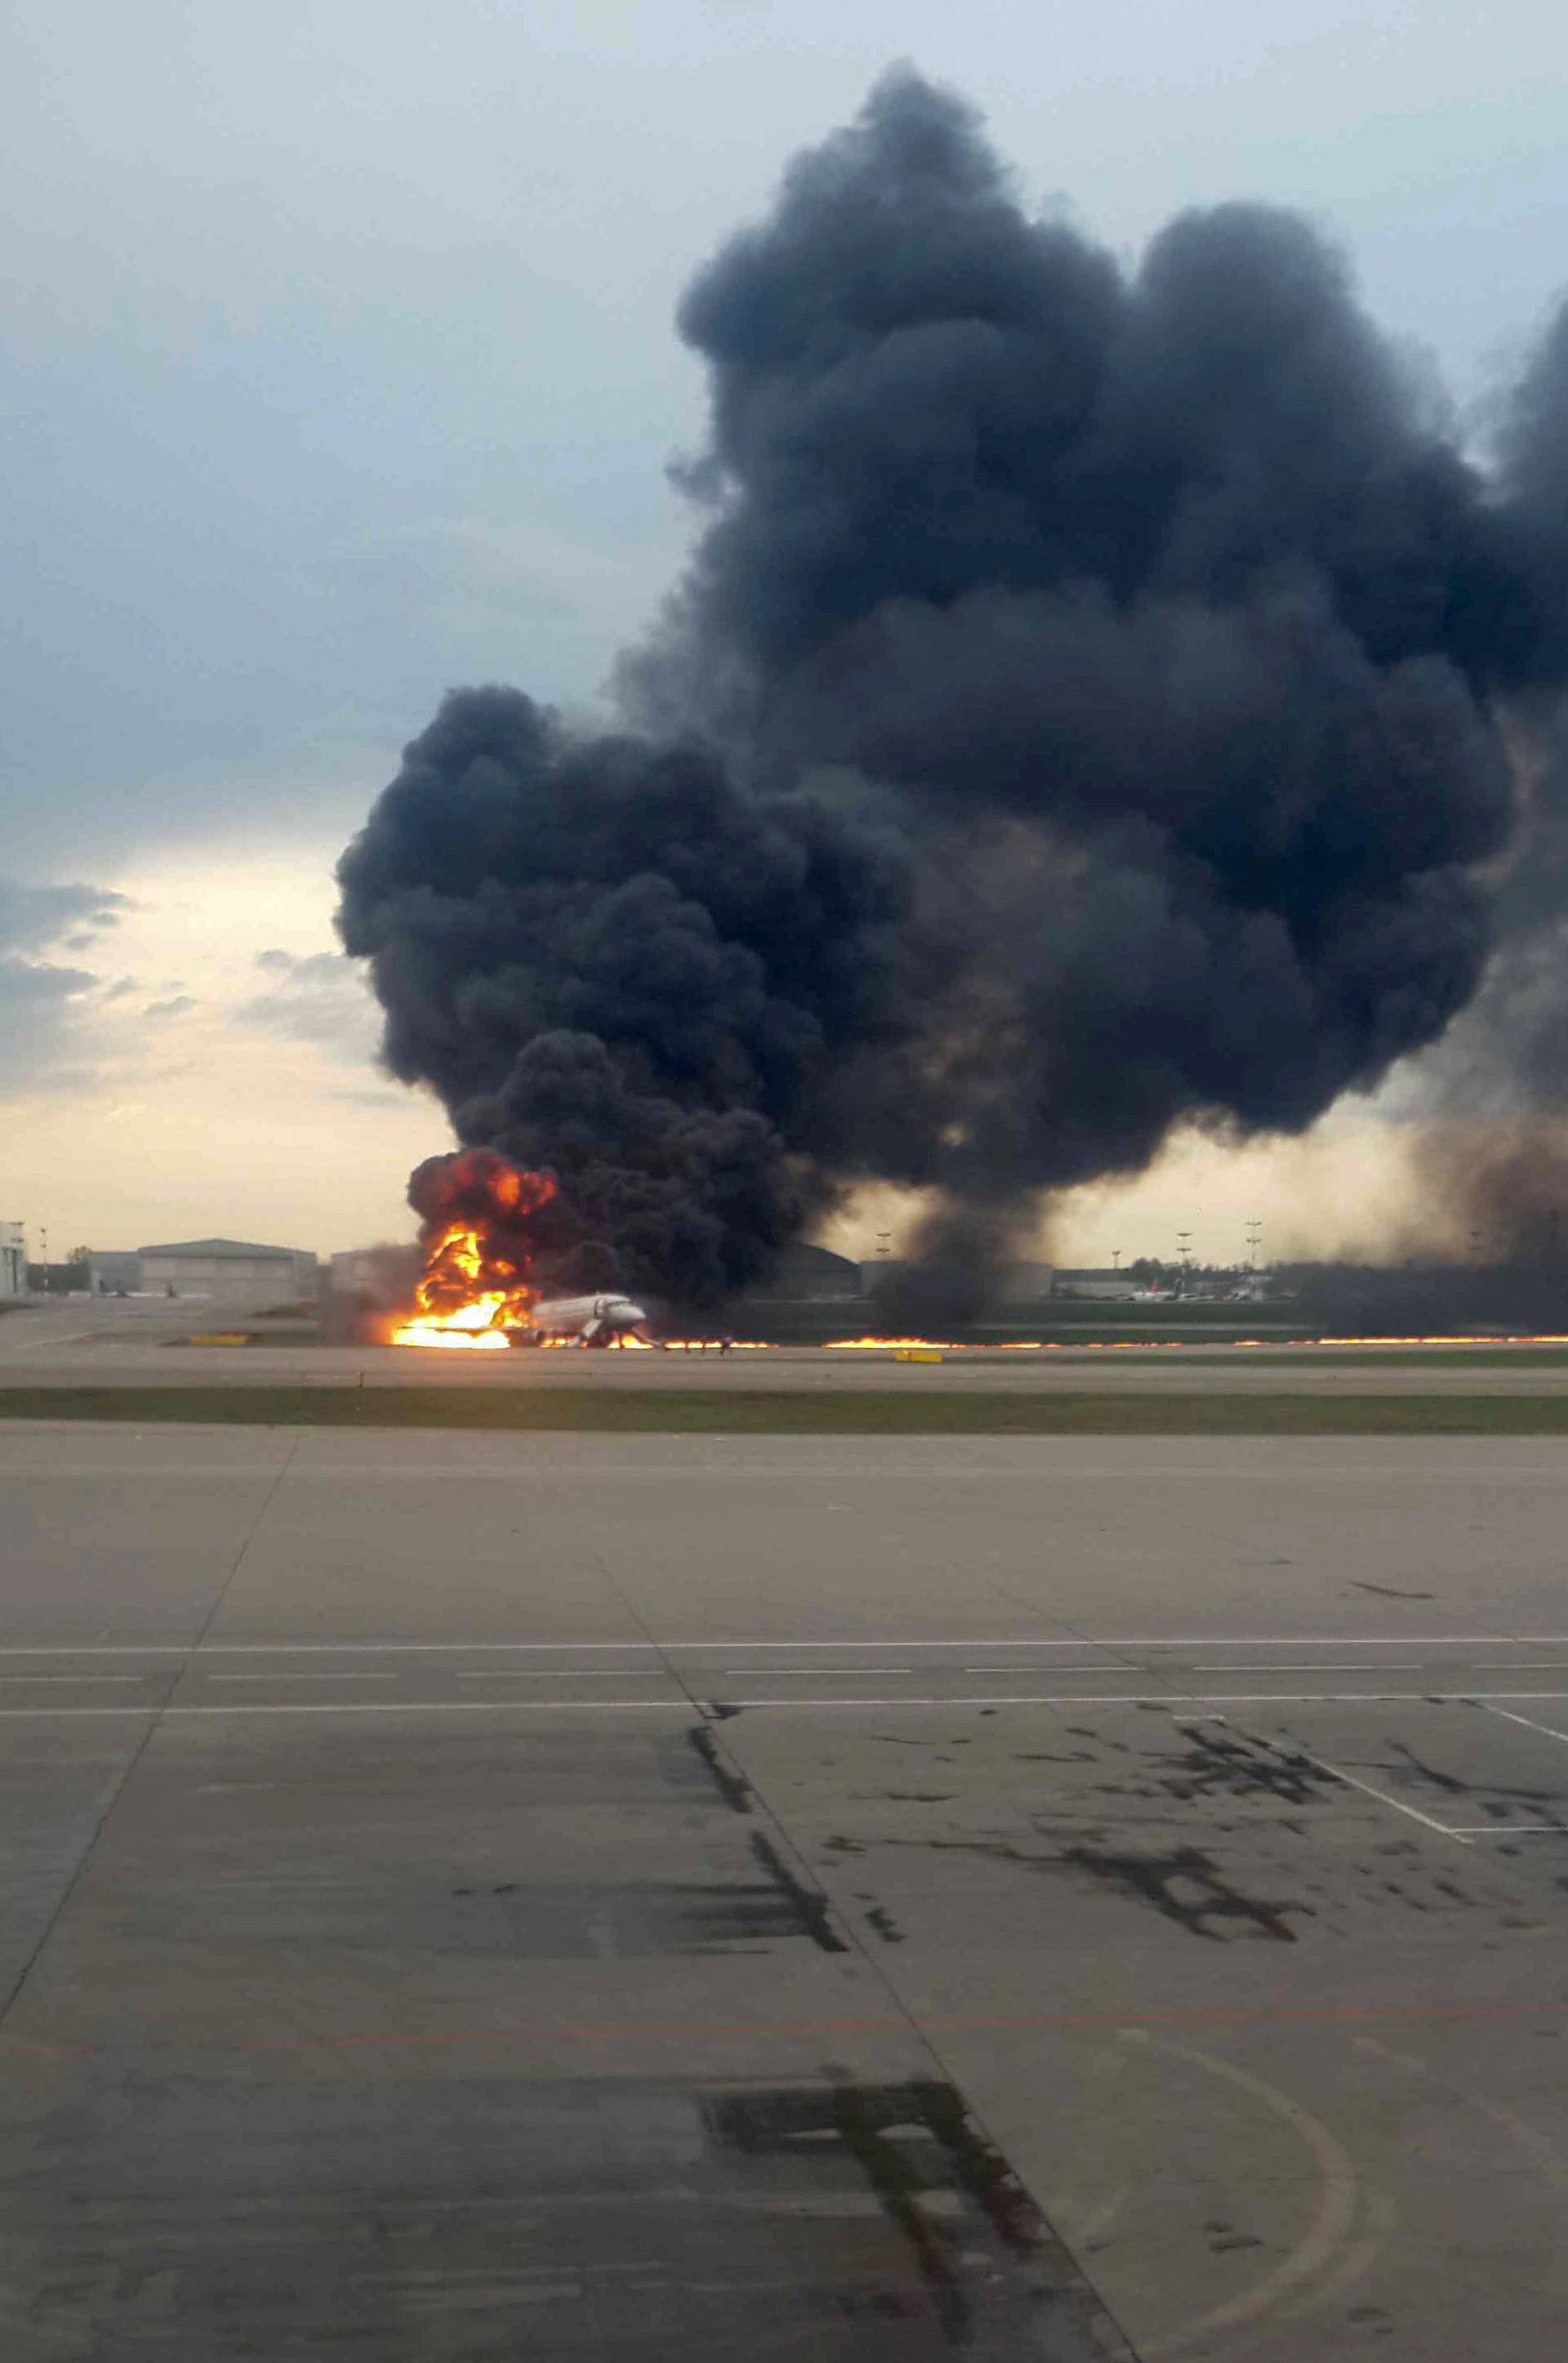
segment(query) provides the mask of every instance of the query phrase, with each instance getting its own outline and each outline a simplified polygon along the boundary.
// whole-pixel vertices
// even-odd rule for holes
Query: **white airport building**
[[[27,1294],[27,1259],[23,1224],[19,1221],[0,1219],[0,1299],[16,1299]]]
[[[282,1304],[315,1294],[318,1262],[315,1253],[220,1238],[206,1239],[143,1247],[137,1250],[141,1291],[225,1303],[263,1305],[270,1302]]]

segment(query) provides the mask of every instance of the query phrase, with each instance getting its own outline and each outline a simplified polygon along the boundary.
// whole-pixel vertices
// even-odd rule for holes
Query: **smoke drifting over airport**
[[[553,1171],[581,1237],[613,1241],[628,1279],[703,1301],[743,1284],[845,1185],[873,1178],[932,1191],[926,1252],[967,1289],[1052,1190],[1140,1169],[1185,1119],[1244,1135],[1296,1131],[1444,1034],[1568,910],[1568,861],[1532,878],[1528,847],[1562,837],[1554,703],[1568,666],[1568,324],[1556,323],[1518,394],[1489,476],[1466,460],[1353,297],[1341,259],[1300,219],[1244,204],[1180,216],[1130,276],[1074,227],[1031,217],[964,104],[902,72],[878,86],[859,121],[794,162],[771,216],[725,248],[689,289],[679,327],[710,370],[711,441],[684,475],[708,518],[690,574],[652,639],[622,667],[626,735],[577,738],[516,691],[489,687],[449,696],[340,864],[346,945],[372,962],[392,1072],[436,1088],[461,1140]],[[1548,1024],[1487,1023],[1485,1058],[1531,1101],[1530,1064],[1563,1059]]]

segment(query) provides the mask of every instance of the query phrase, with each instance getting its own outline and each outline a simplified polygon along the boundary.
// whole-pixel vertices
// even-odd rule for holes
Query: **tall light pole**
[[[1250,1218],[1247,1224],[1248,1266],[1250,1270],[1256,1270],[1262,1226],[1259,1218]]]

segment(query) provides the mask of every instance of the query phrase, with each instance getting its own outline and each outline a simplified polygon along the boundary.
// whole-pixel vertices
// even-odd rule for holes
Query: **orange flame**
[[[514,1264],[487,1248],[479,1230],[469,1224],[450,1224],[433,1246],[415,1292],[416,1316],[392,1330],[392,1345],[454,1349],[506,1349],[508,1327],[525,1326],[536,1293]],[[521,1176],[502,1176],[515,1184],[507,1204],[515,1204],[521,1185]],[[480,1289],[477,1284],[484,1278],[507,1280],[508,1285]]]
[[[828,1341],[826,1350],[864,1351],[922,1348],[932,1350],[956,1350],[951,1341],[935,1341],[922,1337],[864,1336],[859,1337]]]
[[[958,1341],[938,1341],[922,1337],[867,1336],[855,1338],[828,1341],[827,1350],[847,1351],[903,1350],[914,1349],[946,1352],[999,1351],[1022,1352],[1044,1350],[1041,1341],[1008,1341],[996,1346],[978,1345]]]

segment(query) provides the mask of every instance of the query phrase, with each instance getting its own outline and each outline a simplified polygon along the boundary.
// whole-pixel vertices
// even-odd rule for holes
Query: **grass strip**
[[[401,1387],[388,1388],[221,1385],[0,1389],[0,1419],[362,1428],[745,1435],[1211,1435],[1535,1436],[1568,1434],[1568,1395],[1330,1395],[1207,1392],[1143,1393],[973,1392],[960,1391],[625,1389]]]

